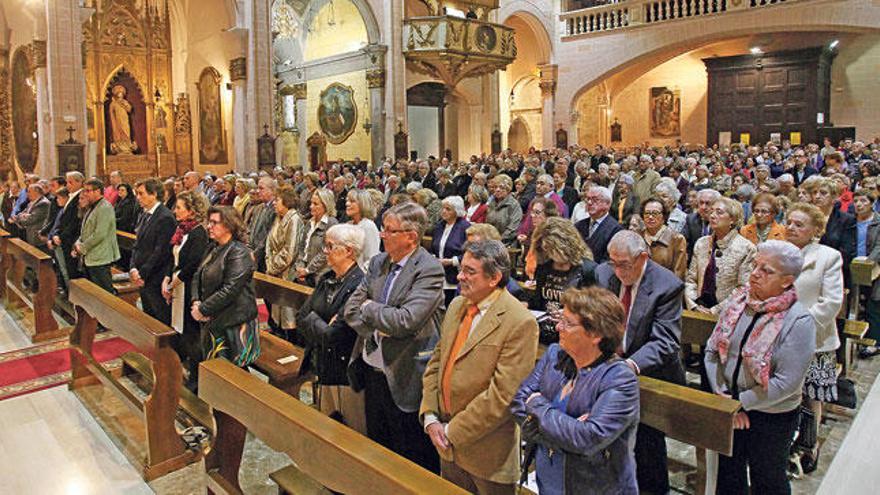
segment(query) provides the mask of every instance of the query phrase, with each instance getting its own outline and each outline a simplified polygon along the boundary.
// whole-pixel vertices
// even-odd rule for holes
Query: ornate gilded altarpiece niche
[[[99,151],[97,173],[105,175],[114,170],[122,170],[127,176],[138,177],[179,175],[192,169],[191,143],[192,138],[188,121],[181,126],[176,121],[179,116],[189,117],[189,108],[179,107],[190,103],[187,94],[173,95],[172,90],[171,40],[168,8],[166,0],[106,0],[96,7],[96,12],[83,25],[83,31],[90,138],[97,141]],[[123,131],[126,112],[130,131],[127,137]],[[116,115],[115,133],[110,115]],[[115,112],[108,111],[112,103]]]
[[[30,53],[30,46],[18,48],[14,53],[12,59],[11,82],[11,95],[12,129],[15,159],[23,172],[32,172],[37,162],[38,152],[37,121],[37,108],[34,73]]]

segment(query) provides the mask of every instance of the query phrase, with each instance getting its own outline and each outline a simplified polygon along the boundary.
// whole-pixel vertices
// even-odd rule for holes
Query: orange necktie
[[[441,388],[443,404],[447,413],[451,413],[451,378],[454,365],[457,356],[464,345],[475,317],[479,311],[477,306],[472,304],[468,307],[465,315],[460,324],[444,369],[441,381]]]

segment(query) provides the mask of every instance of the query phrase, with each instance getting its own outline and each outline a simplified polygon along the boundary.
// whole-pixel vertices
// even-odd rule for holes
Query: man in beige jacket
[[[510,261],[505,247],[500,241],[486,241],[467,243],[458,276],[462,295],[452,301],[441,326],[440,339],[425,370],[420,412],[426,431],[441,458],[441,473],[443,477],[475,494],[514,494],[519,471],[519,432],[507,408],[519,386],[534,366],[538,341],[538,325],[533,315],[505,289],[510,273]]]

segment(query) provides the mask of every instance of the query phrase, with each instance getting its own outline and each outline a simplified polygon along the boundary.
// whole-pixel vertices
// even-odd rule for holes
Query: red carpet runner
[[[67,340],[61,340],[0,354],[0,400],[6,399],[66,383],[69,379],[71,366]],[[123,354],[134,349],[129,343],[118,337],[109,335],[103,338],[99,335],[94,344],[94,356],[100,362],[104,363],[117,359]]]

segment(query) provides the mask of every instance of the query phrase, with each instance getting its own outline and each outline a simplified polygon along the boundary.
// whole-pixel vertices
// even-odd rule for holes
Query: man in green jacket
[[[103,183],[97,179],[92,179],[86,182],[79,196],[80,207],[85,211],[80,236],[76,242],[72,253],[72,257],[82,257],[84,270],[86,278],[110,293],[114,293],[110,268],[111,264],[120,258],[120,252],[117,244],[115,210],[103,196]]]

